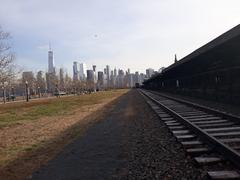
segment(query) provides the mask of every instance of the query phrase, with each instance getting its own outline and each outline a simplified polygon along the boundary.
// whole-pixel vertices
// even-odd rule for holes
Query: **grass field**
[[[55,99],[46,99],[35,101],[17,103],[5,104],[0,105],[0,128],[2,127],[20,123],[22,121],[29,121],[36,120],[42,117],[57,116],[66,116],[72,114],[75,108],[83,107],[87,105],[91,105],[100,103],[106,99],[114,97],[120,93],[120,94],[126,90],[117,90],[113,91],[108,91],[96,93],[89,95],[74,96],[57,98]]]
[[[83,134],[86,129],[98,119],[105,112],[110,108],[103,109],[115,100],[129,90],[113,90],[111,91],[107,91],[95,93],[89,95],[73,96],[38,100],[27,102],[23,102],[4,104],[0,105],[0,177],[12,177],[10,179],[16,179],[18,177],[24,177],[42,164],[44,164],[63,148],[66,144],[70,143],[73,139]]]

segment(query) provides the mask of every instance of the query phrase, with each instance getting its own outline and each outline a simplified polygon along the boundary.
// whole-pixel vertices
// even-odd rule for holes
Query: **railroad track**
[[[177,139],[183,146],[188,154],[193,157],[198,164],[205,167],[211,167],[207,174],[208,177],[212,179],[240,179],[240,172],[238,171],[240,168],[240,117],[235,116],[222,112],[203,106],[197,104],[163,95],[157,92],[143,90],[139,90],[141,94],[145,97],[148,103],[158,115]]]

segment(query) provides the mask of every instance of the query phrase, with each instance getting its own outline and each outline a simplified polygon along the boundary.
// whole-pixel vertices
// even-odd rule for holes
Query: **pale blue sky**
[[[47,70],[47,58],[48,42],[51,41],[52,47],[55,57],[55,63],[58,68],[63,67],[67,69],[71,74],[73,61],[86,62],[89,68],[94,63],[100,71],[107,63],[112,67],[122,68],[125,69],[129,67],[132,71],[137,71],[144,72],[146,68],[150,67],[157,69],[163,66],[168,66],[173,62],[175,52],[181,58],[233,27],[239,24],[240,20],[240,0],[1,0],[0,13],[0,24],[4,30],[9,31],[12,36],[13,49],[18,57],[16,62],[27,70]]]

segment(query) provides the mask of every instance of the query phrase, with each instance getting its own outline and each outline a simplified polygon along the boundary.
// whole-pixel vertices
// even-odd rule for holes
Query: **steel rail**
[[[206,111],[210,113],[214,113],[216,115],[220,116],[224,118],[227,118],[235,122],[236,123],[240,124],[240,116],[238,116],[226,113],[209,107],[205,106],[195,103],[184,100],[177,98],[171,97],[167,95],[159,93],[160,92],[152,91],[148,91],[146,92],[150,92],[157,95],[170,99],[178,102],[181,103],[188,105],[189,105],[198,109]]]
[[[236,151],[230,147],[226,145],[200,128],[186,119],[182,116],[175,112],[152,97],[142,90],[140,90],[140,92],[143,96],[144,95],[157,104],[167,112],[177,119],[179,120],[190,129],[199,136],[199,138],[204,140],[207,144],[220,154],[227,158],[230,161],[236,166],[239,168],[240,168],[240,154]]]

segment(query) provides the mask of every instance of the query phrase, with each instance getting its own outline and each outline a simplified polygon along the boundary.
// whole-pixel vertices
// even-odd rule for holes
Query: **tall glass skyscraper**
[[[87,68],[85,63],[80,63],[80,67],[79,72],[80,80],[85,80],[86,78],[86,74]]]
[[[54,62],[53,51],[51,50],[51,46],[49,46],[48,57],[48,73],[55,73],[55,67]]]
[[[74,61],[76,62],[73,62],[73,80],[78,80],[79,78],[79,67],[78,62]]]

